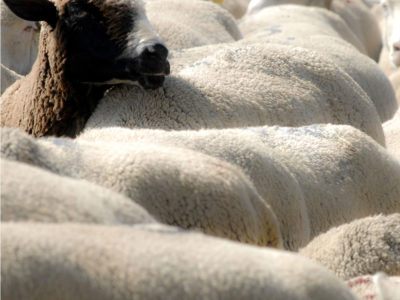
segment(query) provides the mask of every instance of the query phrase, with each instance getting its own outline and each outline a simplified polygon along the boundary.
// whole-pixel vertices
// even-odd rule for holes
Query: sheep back
[[[25,299],[34,295],[43,300],[50,299],[70,300],[75,299],[194,299],[277,299],[314,300],[331,299],[352,300],[356,299],[347,286],[328,271],[307,259],[292,253],[245,245],[157,224],[126,226],[111,226],[64,224],[4,223],[1,228],[2,234],[2,296],[7,299]]]

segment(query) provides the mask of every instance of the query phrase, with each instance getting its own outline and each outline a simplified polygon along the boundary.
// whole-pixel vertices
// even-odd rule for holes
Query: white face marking
[[[126,48],[120,58],[133,58],[138,56],[146,47],[150,47],[156,44],[161,44],[165,46],[164,42],[162,39],[150,23],[147,17],[143,11],[139,11],[134,20],[134,29],[128,36],[128,40]]]
[[[384,11],[384,19],[383,42],[389,53],[390,59],[393,64],[397,67],[400,67],[400,0],[382,0],[381,4]]]

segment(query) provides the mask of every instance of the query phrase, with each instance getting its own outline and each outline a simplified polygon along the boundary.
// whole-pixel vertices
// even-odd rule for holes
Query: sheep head
[[[26,20],[35,21],[44,21],[45,34],[54,36],[55,44],[53,48],[64,61],[65,76],[72,82],[101,85],[139,82],[143,87],[153,89],[162,86],[165,77],[170,71],[169,63],[167,59],[168,51],[162,40],[150,24],[145,14],[143,3],[139,0],[4,0],[8,7],[18,16]]]

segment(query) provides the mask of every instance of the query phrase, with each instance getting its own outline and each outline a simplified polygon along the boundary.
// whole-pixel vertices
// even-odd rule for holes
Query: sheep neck
[[[43,26],[41,34],[38,55],[37,59],[30,73],[12,88],[10,93],[2,99],[2,126],[18,127],[37,137],[48,135],[75,137],[83,128],[87,120],[106,90],[104,86],[87,85],[73,82],[67,79],[65,72],[66,54],[61,50],[64,49],[62,40],[56,30],[52,31],[49,26]]]

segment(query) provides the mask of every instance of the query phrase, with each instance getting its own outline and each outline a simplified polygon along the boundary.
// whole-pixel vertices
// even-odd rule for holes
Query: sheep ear
[[[58,13],[56,8],[54,4],[47,0],[3,0],[13,13],[14,13],[19,17],[26,20],[33,21],[44,21],[53,27],[55,27],[58,17]]]

